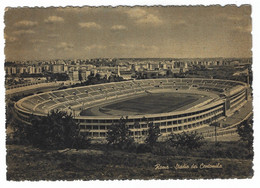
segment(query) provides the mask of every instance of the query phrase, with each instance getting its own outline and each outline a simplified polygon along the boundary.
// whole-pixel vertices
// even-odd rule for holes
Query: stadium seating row
[[[149,90],[163,89],[184,90],[194,89],[212,92],[221,93],[231,89],[235,86],[239,85],[239,82],[235,82],[223,80],[209,79],[173,78],[169,78],[167,79],[151,79],[139,80],[120,82],[101,84],[81,87],[72,88],[64,90],[53,91],[34,95],[28,98],[22,102],[22,107],[30,110],[40,112],[44,109],[48,111],[52,109],[69,108],[73,108],[74,106],[78,106],[82,104],[82,102],[87,103],[94,103],[100,100],[104,100],[107,98],[115,96],[120,97],[128,95],[133,95],[136,93],[145,92]]]

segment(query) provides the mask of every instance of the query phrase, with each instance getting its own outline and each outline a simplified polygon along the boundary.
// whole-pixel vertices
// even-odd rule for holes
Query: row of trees
[[[125,118],[121,117],[118,123],[115,123],[110,126],[107,135],[107,140],[109,145],[113,145],[121,149],[129,148],[134,142],[134,140],[132,136],[131,135],[131,130],[130,132],[129,127],[127,124],[127,118]],[[152,123],[147,122],[149,128],[147,133],[147,137],[144,142],[150,146],[153,146],[157,141],[160,135],[160,131],[159,126],[156,126]]]
[[[90,140],[87,136],[83,137],[80,133],[80,129],[79,124],[74,121],[72,114],[56,110],[57,111],[52,111],[45,117],[41,117],[31,116],[31,125],[23,124],[15,120],[15,118],[6,117],[9,122],[11,118],[14,131],[14,136],[25,142],[29,143],[36,147],[44,149],[53,149],[76,148],[85,148],[89,146]],[[117,123],[113,123],[109,128],[107,135],[107,143],[120,149],[128,149],[135,145],[139,145],[134,140],[128,125],[128,119],[122,117]],[[169,146],[177,148],[182,148],[190,150],[200,148],[204,144],[202,135],[195,132],[183,132],[180,134],[171,134],[166,142]],[[248,149],[252,150],[253,136],[252,121],[245,121],[239,125],[237,130],[242,142],[247,144]],[[161,135],[159,126],[158,126],[151,122],[147,122],[148,128],[144,144],[149,148],[156,146],[158,140]]]
[[[122,117],[119,121],[119,122],[111,125],[108,131],[107,138],[108,144],[109,144],[113,145],[118,147],[117,148],[123,149],[131,147],[133,145],[134,141],[133,137],[131,135],[131,130],[130,132],[129,127],[127,124],[127,118]],[[204,137],[196,132],[184,132],[180,134],[171,134],[167,142],[170,146],[178,148],[181,147],[189,149],[196,149],[202,146],[204,142],[203,141]],[[157,144],[158,140],[158,139],[161,135],[159,126],[154,124],[153,122],[147,122],[148,127],[149,127],[147,131],[147,136],[144,142],[148,147],[149,148],[151,148]]]
[[[106,75],[103,77],[98,73],[94,75],[93,73],[89,75],[87,81],[86,81],[81,84],[89,85],[93,85],[102,83],[117,82],[125,80],[121,77],[117,75],[110,75],[108,78]]]
[[[90,140],[83,137],[80,133],[80,129],[79,124],[74,121],[72,114],[67,114],[66,112],[55,110],[57,111],[51,111],[47,116],[43,117],[32,116],[30,117],[31,121],[31,125],[26,124],[22,123],[17,120],[12,122],[12,126],[14,133],[15,141],[24,144],[30,144],[38,148],[45,149],[53,149],[76,148],[83,148],[88,146]]]
[[[83,137],[80,133],[80,125],[74,121],[72,114],[67,114],[66,112],[55,110],[57,111],[51,111],[47,116],[43,117],[31,116],[31,125],[24,124],[17,121],[16,122],[14,117],[12,123],[14,131],[14,137],[19,139],[19,143],[28,143],[36,147],[43,149],[53,149],[76,148],[85,148],[89,146],[91,139],[87,136]],[[131,131],[127,123],[128,119],[122,117],[117,123],[113,123],[109,128],[107,135],[107,143],[119,149],[129,149],[134,145],[138,145],[131,134]],[[183,132],[182,134],[172,134],[168,141],[171,146],[176,147],[186,147],[191,149],[200,147],[203,143],[203,137],[196,133],[197,132],[187,133]],[[161,134],[158,126],[151,122],[147,122],[148,127],[147,134],[145,141],[145,145],[150,148],[156,145]]]
[[[94,75],[93,73],[89,75],[86,81],[83,81],[83,78],[80,76],[79,75],[79,80],[82,82],[78,83],[77,83],[69,87],[77,87],[82,86],[93,85],[105,83],[115,82],[119,82],[124,80],[123,78],[117,75],[110,75],[108,78],[107,76],[101,77],[102,76],[98,73]],[[60,88],[58,89],[64,89],[68,88],[68,86],[64,86]]]

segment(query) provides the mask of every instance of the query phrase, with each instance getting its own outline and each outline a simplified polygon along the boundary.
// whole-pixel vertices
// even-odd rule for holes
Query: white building
[[[52,72],[55,73],[63,73],[64,71],[64,65],[62,64],[56,64],[52,65]]]

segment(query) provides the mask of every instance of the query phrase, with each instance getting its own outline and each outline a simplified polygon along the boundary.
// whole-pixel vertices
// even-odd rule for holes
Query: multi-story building
[[[71,81],[79,81],[79,71],[74,70],[74,71],[69,72],[69,74],[68,74]]]
[[[33,66],[28,66],[27,69],[27,73],[31,74],[35,74],[35,67]]]
[[[64,73],[64,64],[55,64],[53,65],[52,66],[52,73]]]

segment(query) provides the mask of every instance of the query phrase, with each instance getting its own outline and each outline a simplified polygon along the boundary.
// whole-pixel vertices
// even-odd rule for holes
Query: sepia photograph
[[[115,6],[17,7],[6,7],[4,13],[5,62],[4,63],[6,151],[6,181],[68,180],[164,180],[203,179],[251,179],[254,175],[253,165],[254,151],[253,93],[252,48],[252,7],[248,3],[240,6],[230,4],[225,6],[216,5],[204,6]]]

